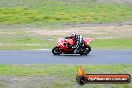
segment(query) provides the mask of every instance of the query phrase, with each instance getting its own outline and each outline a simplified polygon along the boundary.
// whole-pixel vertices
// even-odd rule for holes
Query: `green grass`
[[[95,3],[97,1],[95,0],[78,0],[80,1],[72,0],[0,0],[0,25],[2,27],[1,25],[6,24],[8,24],[4,26],[9,26],[7,30],[2,30],[2,28],[1,27],[0,36],[0,50],[9,50],[32,49],[53,48],[56,44],[57,39],[63,36],[53,36],[55,35],[49,36],[45,36],[47,35],[42,36],[35,34],[25,32],[23,29],[17,30],[10,30],[10,28],[9,23],[10,25],[17,24],[19,28],[20,25],[41,25],[56,25],[61,24],[59,25],[70,23],[89,23],[112,22],[131,21],[132,19],[132,7],[131,5],[123,4],[115,4],[103,3],[99,4]],[[92,47],[95,48],[132,48],[132,38],[125,39],[118,38],[116,39],[97,39],[92,43]]]
[[[10,29],[12,30],[6,29],[1,29],[0,34],[0,50],[17,50],[34,49],[38,49],[49,48],[53,48],[55,46],[58,39],[64,37],[64,35],[40,35],[33,33],[28,33],[27,30],[21,29]],[[114,38],[110,39],[95,39],[95,41],[91,43],[91,47],[94,48],[105,48],[112,49],[110,48],[125,49],[130,49],[128,48],[132,49],[132,38]]]
[[[0,34],[1,38],[0,36],[0,50],[17,50],[34,49],[39,49],[48,48],[52,48],[56,45],[57,39],[61,38],[62,36],[46,35],[38,35],[30,33],[27,33],[22,30],[20,31],[16,31],[16,30],[14,31],[10,30],[12,31],[6,30],[8,31],[3,30],[5,31],[1,31]],[[128,48],[132,49],[132,38],[114,38],[110,39],[95,39],[95,41],[91,43],[91,47],[94,48],[105,48],[109,49],[113,48],[122,49],[130,49]]]
[[[74,23],[89,23],[108,22],[116,22],[127,21],[131,21],[132,19],[132,7],[131,5],[115,4],[97,4],[92,2],[92,3],[88,1],[83,2],[83,0],[78,3],[76,2],[69,1],[69,3],[62,0],[63,1],[55,0],[50,0],[46,1],[40,0],[34,1],[36,0],[25,0],[15,1],[9,2],[11,1],[6,1],[0,0],[1,1],[0,8],[0,23],[3,24],[39,24],[44,25],[50,24],[55,24]]]
[[[0,42],[2,42],[0,43],[4,45],[0,45],[0,50],[18,50],[33,49],[45,49],[43,48],[49,49],[54,48],[52,47],[56,46],[57,39],[55,37],[55,40],[44,40],[37,38],[14,38],[12,41],[12,38],[6,40],[6,38],[4,39],[0,38],[1,40]],[[132,49],[132,38],[124,39],[119,38],[115,39],[97,39],[93,42],[91,43],[91,47],[93,48],[108,49]]]
[[[131,49],[132,47],[132,38],[113,38],[111,39],[95,39],[95,40],[92,44],[93,47],[96,48],[105,48],[112,49],[110,48],[114,49],[113,48],[121,49],[125,48],[123,49]]]
[[[2,65],[1,63],[0,68],[0,75],[7,75],[22,76],[32,76],[30,75],[34,76],[49,75],[67,76],[75,78],[74,77],[74,76],[78,70],[79,66],[77,65],[56,65],[58,64],[54,65],[56,64],[52,65],[43,64],[39,65],[37,64],[29,65],[31,64],[27,65],[29,64],[25,65]],[[101,74],[105,73],[103,74],[108,73],[125,73],[123,74],[127,73],[132,74],[132,65],[121,64],[119,65],[82,65],[82,66],[86,71],[88,73],[103,73]]]
[[[56,65],[58,64],[50,65],[45,64],[37,65],[38,64],[29,65],[31,64],[27,65],[29,64],[25,65],[2,65],[1,63],[0,68],[0,75],[7,75],[22,76],[34,76],[49,75],[67,76],[75,78],[74,77],[74,76],[78,70],[79,66],[77,65]],[[82,65],[82,66],[86,71],[88,73],[103,73],[101,74],[105,73],[103,74],[112,73],[125,73],[123,74],[127,73],[132,74],[132,65],[121,64],[119,65]]]
[[[47,36],[45,35],[43,36],[30,33],[28,33],[24,30],[18,29],[20,30],[15,29],[17,30],[1,30],[0,33],[0,49],[3,50],[17,50],[32,49],[36,49],[49,48],[53,47],[55,43],[55,40],[57,40],[55,36],[54,37],[52,36]],[[51,39],[53,40],[50,40]]]
[[[76,88],[76,84],[75,77],[79,66],[75,65],[0,65],[0,76],[4,76],[6,75],[10,76],[25,77],[31,76],[36,77],[40,76],[45,77],[49,76],[52,77],[57,77],[56,80],[52,80],[51,79],[52,83],[47,83],[51,85],[46,86],[48,87],[57,88]],[[83,68],[87,71],[85,72],[90,74],[92,73],[99,74],[99,73],[106,74],[128,74],[132,75],[132,65],[127,65],[122,64],[118,65],[83,65]],[[90,84],[86,85],[85,84],[83,88],[89,88],[87,87],[94,88],[105,88],[106,86],[112,88],[130,88],[132,85],[132,83],[128,84],[103,84],[97,85],[99,84],[92,85]],[[41,88],[45,88],[47,87],[43,87]]]
[[[17,50],[34,49],[38,49],[49,48],[49,49],[54,47],[55,46],[58,39],[64,37],[64,35],[38,35],[34,33],[29,33],[25,32],[28,30],[15,29],[11,30],[8,29],[4,30],[1,29],[0,34],[0,50]],[[131,37],[129,38],[119,38],[103,39],[95,39],[95,41],[91,43],[91,47],[94,48],[99,48],[103,49],[101,48],[111,49],[115,48],[120,49],[132,49],[132,39]]]
[[[56,44],[57,40],[65,36],[63,35],[39,35],[35,33],[26,32],[30,30],[22,29],[1,29],[0,32],[0,50],[17,50],[34,49],[42,49],[46,48],[50,49],[54,47],[55,45],[56,47]],[[91,47],[94,48],[98,48],[111,49],[115,48],[118,49],[132,49],[132,40],[131,36],[130,38],[125,37],[123,38],[117,38],[101,39],[96,39],[95,37],[95,41],[91,43]],[[83,35],[86,36],[83,38],[87,37],[87,35]]]

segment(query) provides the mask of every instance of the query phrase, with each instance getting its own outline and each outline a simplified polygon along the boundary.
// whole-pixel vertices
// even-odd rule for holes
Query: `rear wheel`
[[[84,46],[82,53],[81,51],[80,54],[81,55],[85,55],[89,54],[90,50],[91,52],[91,47],[88,45]]]
[[[55,55],[60,55],[61,54],[59,48],[58,47],[54,47],[52,50],[52,53]]]

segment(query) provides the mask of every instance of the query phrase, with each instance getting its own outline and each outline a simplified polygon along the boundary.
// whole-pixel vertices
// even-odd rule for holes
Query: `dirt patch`
[[[77,27],[72,27],[61,29],[47,30],[49,29],[31,29],[25,32],[32,33],[34,33],[38,35],[59,35],[63,36],[68,35],[73,32],[75,32],[79,34],[81,34],[92,37],[99,38],[114,38],[125,37],[123,38],[128,37],[132,37],[132,25],[124,25],[120,26],[112,25],[114,26],[110,25],[104,25],[100,26],[89,26],[91,27],[87,26]]]
[[[55,76],[0,76],[0,88],[52,88],[56,85],[53,84],[61,83],[60,79],[61,80],[65,80],[63,84],[64,84],[66,80],[67,83],[70,79],[66,79]]]

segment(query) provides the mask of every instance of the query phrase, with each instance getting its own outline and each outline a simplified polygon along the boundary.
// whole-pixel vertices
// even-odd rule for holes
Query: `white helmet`
[[[76,38],[76,34],[77,35],[75,32],[70,35],[75,38]]]

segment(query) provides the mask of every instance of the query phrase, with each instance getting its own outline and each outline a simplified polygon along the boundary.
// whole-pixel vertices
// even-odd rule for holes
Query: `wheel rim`
[[[88,54],[89,50],[89,48],[85,48],[83,53],[86,54]]]
[[[57,47],[54,51],[55,54],[59,54],[60,53]]]

